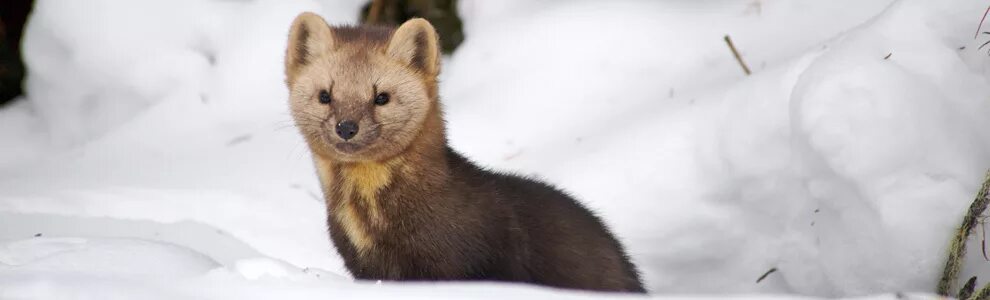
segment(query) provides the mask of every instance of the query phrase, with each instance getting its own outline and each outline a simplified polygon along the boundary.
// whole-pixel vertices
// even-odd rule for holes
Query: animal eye
[[[390,99],[390,97],[388,93],[383,92],[378,94],[377,94],[374,100],[374,104],[380,106],[384,105],[388,103]]]
[[[326,90],[321,90],[319,94],[319,102],[323,104],[329,104],[332,100],[330,95],[328,91]]]

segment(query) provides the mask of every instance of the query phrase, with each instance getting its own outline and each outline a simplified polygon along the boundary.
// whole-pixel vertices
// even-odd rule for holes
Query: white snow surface
[[[601,216],[625,244],[654,298],[699,294],[753,298],[800,297],[851,297],[933,292],[951,234],[972,199],[990,159],[990,56],[980,46],[990,35],[973,36],[987,1],[871,0],[671,0],[667,1],[459,0],[467,40],[444,61],[441,88],[452,146],[484,166],[540,177],[572,193]],[[327,237],[324,207],[309,156],[289,117],[281,64],[289,22],[301,11],[316,11],[335,24],[354,23],[361,0],[109,0],[69,1],[38,0],[26,32],[24,50],[28,73],[25,98],[0,110],[0,298],[202,299],[383,298],[573,299],[630,297],[494,283],[382,283],[352,282]],[[990,278],[990,267],[973,238],[962,277]],[[729,34],[754,74],[745,76],[722,39]],[[772,267],[778,270],[757,284],[756,279]]]

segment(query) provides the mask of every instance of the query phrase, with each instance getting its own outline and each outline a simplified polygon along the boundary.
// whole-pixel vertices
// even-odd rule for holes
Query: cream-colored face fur
[[[360,28],[330,28],[321,17],[311,13],[303,13],[293,22],[286,57],[286,73],[290,96],[290,108],[296,124],[307,141],[314,154],[344,162],[381,161],[401,153],[419,133],[427,115],[436,104],[435,93],[435,80],[438,69],[438,49],[435,31],[429,23],[421,19],[409,20],[393,33],[389,30],[378,28],[373,33]],[[357,123],[357,133],[347,140],[337,133],[337,125],[343,122]],[[376,98],[387,98],[387,103],[376,103]]]

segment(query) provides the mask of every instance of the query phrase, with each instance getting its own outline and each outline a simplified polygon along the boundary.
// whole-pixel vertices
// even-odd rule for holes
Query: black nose
[[[339,136],[345,140],[348,140],[354,137],[358,132],[359,128],[356,122],[350,121],[343,121],[338,123],[335,128],[336,132]]]

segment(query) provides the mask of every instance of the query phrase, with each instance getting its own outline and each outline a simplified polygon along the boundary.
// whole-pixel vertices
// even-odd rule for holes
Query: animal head
[[[430,114],[438,114],[436,78],[439,72],[440,55],[437,35],[433,27],[423,19],[409,20],[396,29],[385,27],[331,27],[318,15],[306,12],[298,16],[291,26],[285,60],[286,81],[290,94],[290,109],[295,122],[314,154],[344,162],[379,161],[398,155],[411,144],[422,130]]]

